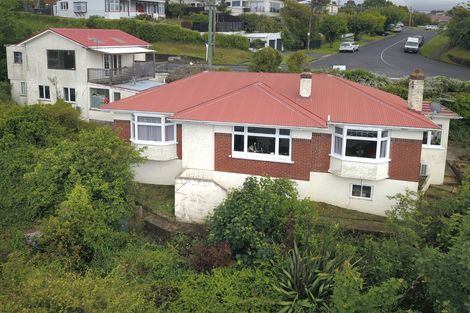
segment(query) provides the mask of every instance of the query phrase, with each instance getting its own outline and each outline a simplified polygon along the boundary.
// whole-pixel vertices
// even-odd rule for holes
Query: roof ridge
[[[325,123],[327,122],[324,119],[307,109],[290,98],[277,91],[267,84],[263,83],[261,83],[263,87],[261,88],[268,88],[271,93],[270,95],[274,94],[284,98],[287,100],[286,104],[292,107],[293,107],[292,103],[293,104],[297,107],[294,109],[305,111],[307,112],[306,113],[302,112],[299,111],[299,113],[310,118],[310,119],[314,119],[316,122]],[[287,103],[287,102],[291,102],[292,104]],[[309,115],[311,115],[312,116],[307,116]]]
[[[425,122],[435,125],[434,123],[425,117],[421,115],[419,117],[414,115],[415,114],[410,114],[411,112],[404,110],[401,109],[396,106],[391,104],[372,94],[354,85],[359,84],[348,80],[332,75],[332,77],[345,85],[358,91],[363,94],[365,94],[370,97],[375,99],[383,104],[399,113],[404,114],[409,117],[419,121],[422,121],[421,116],[422,117],[427,121]],[[385,92],[381,90],[377,88],[377,90]],[[396,95],[391,94],[391,95],[396,96]],[[364,86],[367,87],[371,87],[369,86]]]

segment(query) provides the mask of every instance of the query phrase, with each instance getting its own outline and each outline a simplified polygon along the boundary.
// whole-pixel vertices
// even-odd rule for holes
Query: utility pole
[[[210,67],[212,66],[213,50],[213,12],[214,6],[213,1],[215,0],[209,0],[208,3],[209,8],[208,25],[208,54],[207,58],[208,66]]]
[[[314,4],[313,0],[310,0],[311,4],[310,9],[309,21],[307,37],[307,50],[310,50],[310,42],[311,34],[312,22],[312,18],[314,6]]]

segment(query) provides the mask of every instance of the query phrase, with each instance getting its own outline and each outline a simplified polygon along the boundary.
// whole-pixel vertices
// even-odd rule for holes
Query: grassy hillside
[[[423,46],[420,50],[420,52],[423,56],[448,63],[459,65],[463,65],[465,63],[470,67],[470,50],[457,47],[449,48],[449,39],[445,35],[439,34],[432,39]],[[455,62],[458,60],[460,62]]]

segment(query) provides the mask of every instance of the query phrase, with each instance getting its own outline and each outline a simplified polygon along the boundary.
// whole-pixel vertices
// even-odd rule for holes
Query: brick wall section
[[[127,142],[130,142],[131,134],[130,121],[126,120],[114,120],[113,124],[113,129],[117,130],[117,131],[119,138],[120,138]]]
[[[237,159],[228,157],[232,154],[232,134],[215,133],[215,170],[220,171],[253,175],[265,175],[275,177],[283,177],[300,180],[309,180],[311,164],[311,155],[312,149],[311,140],[303,139],[292,139],[292,156],[293,164],[252,160]]]
[[[182,160],[182,125],[178,123],[176,131],[177,141],[177,155],[178,159]]]
[[[410,181],[418,182],[419,177],[422,143],[420,140],[416,140],[392,138],[390,148],[390,158],[391,160],[389,168],[389,175],[390,179]]]
[[[327,134],[313,133],[312,135],[311,154],[311,171],[318,172],[323,172],[327,173],[329,169],[330,165],[330,158],[329,154],[331,153],[331,135]]]

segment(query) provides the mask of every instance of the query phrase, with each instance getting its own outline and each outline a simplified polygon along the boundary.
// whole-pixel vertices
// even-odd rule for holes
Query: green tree
[[[289,72],[299,73],[302,72],[308,60],[303,51],[298,51],[289,56],[289,57],[287,61],[288,69]]]
[[[250,33],[257,32],[268,32],[266,33],[275,32],[279,32],[282,28],[281,24],[282,24],[279,17],[273,17],[264,15],[260,15],[252,13],[248,14],[243,14],[239,16],[239,17],[243,24],[243,30]]]
[[[387,18],[377,12],[366,11],[361,13],[353,14],[348,16],[348,28],[350,32],[354,33],[354,40],[357,41],[360,39],[360,34],[364,32],[373,33],[377,31],[383,30],[385,19]]]
[[[266,47],[254,53],[251,62],[249,66],[249,71],[256,72],[277,72],[282,61],[282,56],[280,52],[270,47]]]
[[[281,10],[280,16],[281,16],[283,28],[282,31],[282,37],[285,48],[292,50],[304,48],[306,46],[307,38],[307,34],[310,30],[311,34],[318,33],[318,17],[314,14],[312,21],[312,28],[308,30],[310,10],[307,6],[300,4],[297,1],[287,0],[284,6]]]
[[[335,40],[339,39],[341,35],[347,32],[347,22],[345,18],[341,16],[326,16],[321,19],[320,25],[320,31],[325,37],[325,38],[329,43],[330,48],[332,47]]]
[[[414,26],[427,25],[432,23],[432,20],[429,14],[421,12],[413,12],[412,15],[412,25],[410,26]]]
[[[452,9],[449,13],[451,17],[447,29],[446,34],[449,38],[450,45],[468,49],[470,49],[470,9],[459,6]]]
[[[289,241],[289,224],[299,242],[306,242],[309,230],[312,226],[313,212],[312,201],[298,199],[298,194],[292,182],[285,179],[276,179],[248,177],[242,187],[229,193],[225,201],[216,208],[209,222],[209,237],[211,241],[218,243],[227,241],[235,257],[249,263],[256,259],[261,259],[272,256],[271,244]]]
[[[405,21],[409,13],[408,9],[406,7],[402,6],[388,5],[390,6],[381,7],[379,10],[380,14],[384,15],[387,19],[386,20],[386,24],[395,24],[399,22]]]

